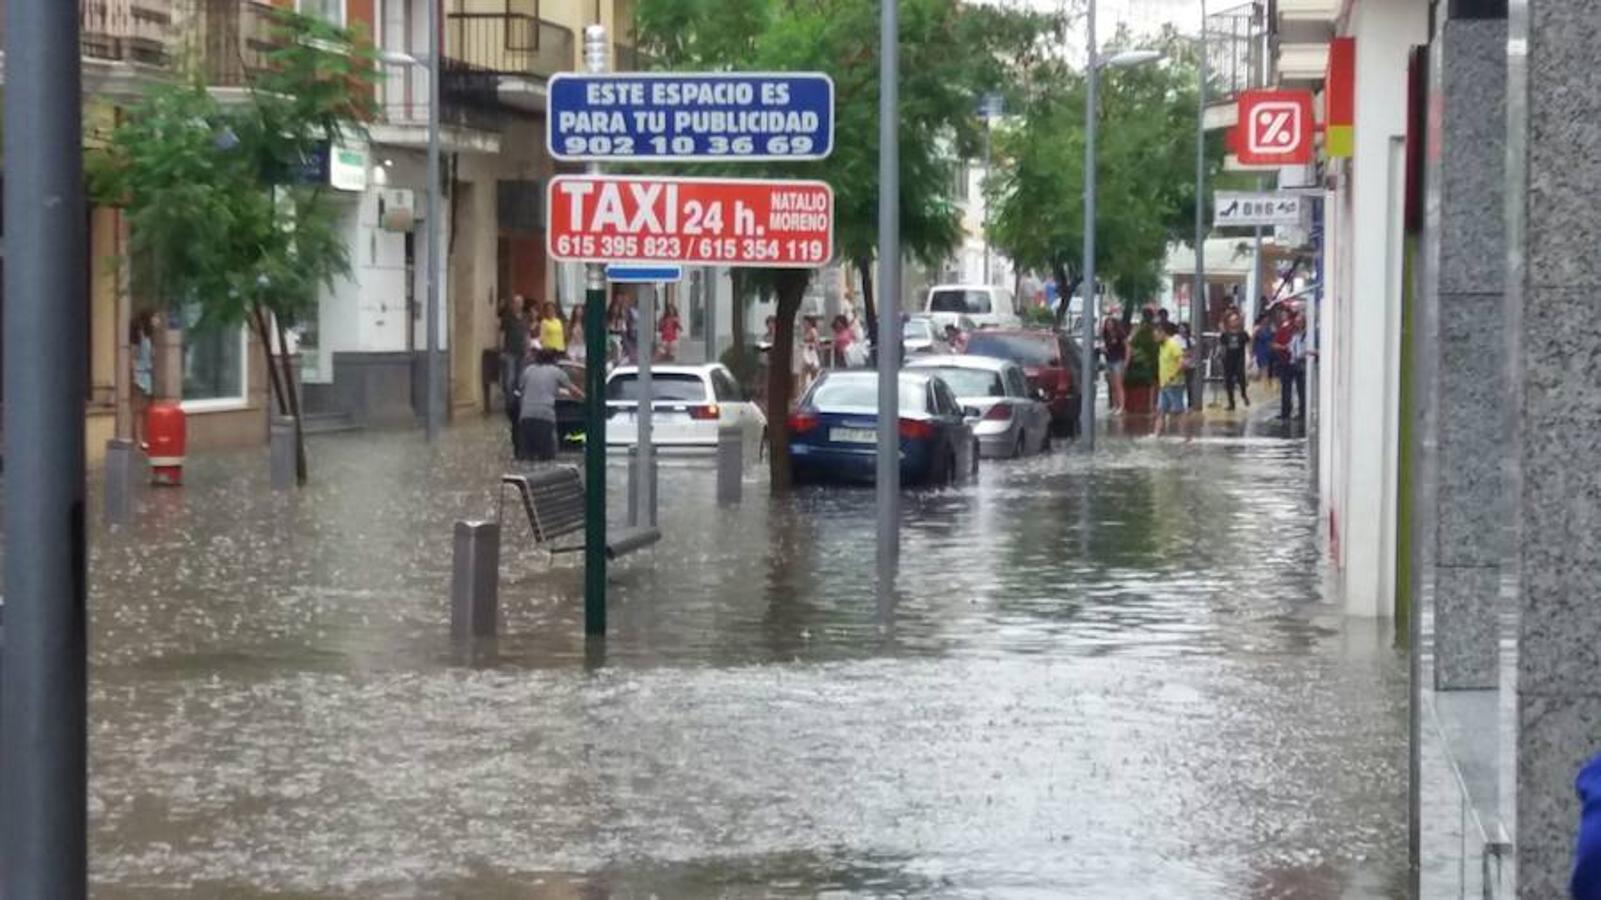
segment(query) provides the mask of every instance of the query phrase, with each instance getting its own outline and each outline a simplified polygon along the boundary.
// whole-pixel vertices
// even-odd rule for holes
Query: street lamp
[[[1095,262],[1096,194],[1099,70],[1103,67],[1128,67],[1158,60],[1162,54],[1153,50],[1122,50],[1100,57],[1096,49],[1096,0],[1090,0],[1087,11],[1088,49],[1087,80],[1084,229],[1084,277],[1082,283],[1082,334],[1080,391],[1081,395],[1080,431],[1086,452],[1093,452],[1095,441],[1095,325],[1096,267]]]

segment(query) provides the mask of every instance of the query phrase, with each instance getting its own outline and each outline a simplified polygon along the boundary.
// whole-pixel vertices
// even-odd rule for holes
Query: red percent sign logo
[[[547,228],[549,256],[559,260],[575,261],[811,268],[826,265],[833,255],[832,236],[834,200],[831,188],[824,182],[632,176],[558,176],[549,184]]]
[[[1313,129],[1312,94],[1304,91],[1246,91],[1240,95],[1238,103],[1239,130],[1243,140],[1236,140],[1235,150],[1239,163],[1249,166],[1276,166],[1306,164],[1312,161]]]

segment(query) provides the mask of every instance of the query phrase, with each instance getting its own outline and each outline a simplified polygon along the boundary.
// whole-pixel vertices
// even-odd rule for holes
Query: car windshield
[[[1056,342],[1050,334],[1003,334],[987,333],[980,331],[969,337],[967,352],[972,355],[1010,360],[1025,366],[1058,366]]]
[[[932,371],[942,379],[958,397],[1001,397],[1005,395],[1003,383],[999,373],[980,369],[949,367],[942,367],[924,371]]]
[[[878,404],[878,379],[876,374],[835,375],[826,377],[814,388],[806,405],[823,411],[840,410],[856,410],[876,412]],[[898,404],[902,413],[920,413],[926,411],[926,396],[925,383],[922,379],[901,377]]]
[[[975,314],[988,314],[992,311],[990,296],[984,291],[957,289],[942,289],[931,292],[929,310],[933,312]]]
[[[708,400],[706,385],[699,375],[688,373],[655,373],[652,378],[651,393],[654,401],[685,402],[703,403]],[[607,382],[606,400],[639,402],[640,388],[637,374],[631,372],[616,375]]]

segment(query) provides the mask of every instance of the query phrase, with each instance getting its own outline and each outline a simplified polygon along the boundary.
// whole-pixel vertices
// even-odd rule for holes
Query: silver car
[[[1012,458],[1049,451],[1051,417],[1049,408],[1029,387],[1023,369],[1012,361],[985,357],[942,355],[920,357],[909,360],[906,367],[921,370],[933,369],[957,396],[974,428],[982,456],[989,458]]]

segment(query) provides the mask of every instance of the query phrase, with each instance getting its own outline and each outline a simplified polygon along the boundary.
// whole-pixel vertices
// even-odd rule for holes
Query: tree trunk
[[[286,389],[290,414],[293,420],[295,433],[296,471],[297,485],[304,486],[308,481],[308,466],[306,457],[302,413],[292,367],[292,358],[287,352],[286,332],[281,319],[275,318],[279,352],[278,356],[282,372],[281,377]]]
[[[273,344],[266,322],[266,315],[259,304],[252,307],[252,316],[256,332],[267,360],[267,368],[272,396],[279,415],[288,415],[288,406],[283,386],[280,382],[278,369],[273,363],[272,349]]]
[[[865,326],[870,337],[876,339],[877,329],[877,312],[874,292],[873,271],[873,265],[871,260],[863,258],[858,258],[852,261],[860,274],[862,281],[865,322]]]
[[[811,276],[810,270],[794,269],[782,271],[777,280],[777,306],[773,345],[769,351],[768,396],[767,404],[771,493],[778,495],[787,494],[791,488],[789,442],[789,417],[794,378],[792,373],[795,325],[796,317]]]
[[[747,317],[746,288],[742,270],[734,269],[731,273],[731,321],[733,358],[742,358],[746,350],[747,334]]]
[[[1053,267],[1053,277],[1058,287],[1060,302],[1055,315],[1055,324],[1058,331],[1062,328],[1066,320],[1071,298],[1078,289],[1081,283],[1079,279],[1070,279],[1064,266],[1057,262]],[[1086,314],[1091,305],[1086,303]]]

